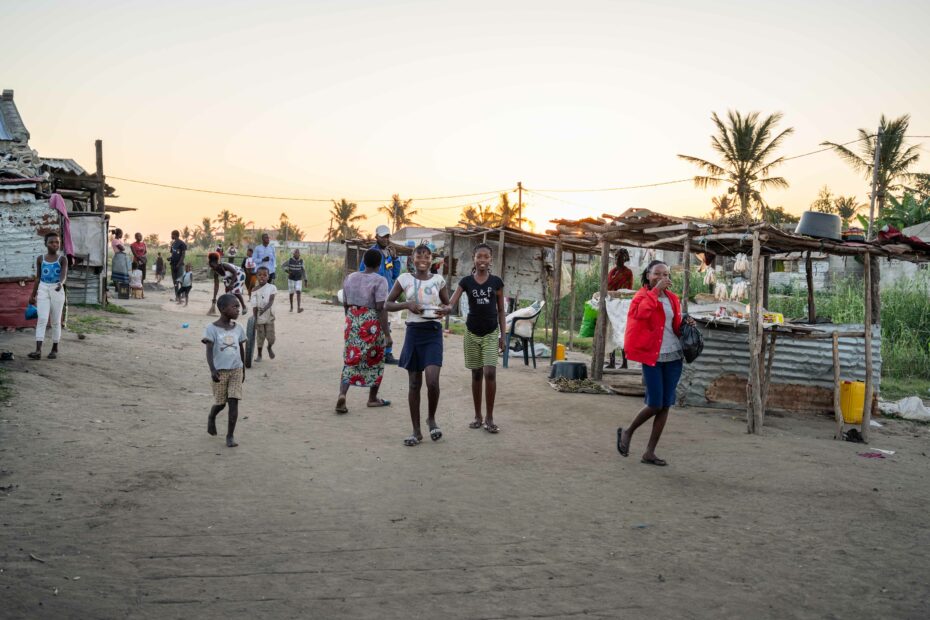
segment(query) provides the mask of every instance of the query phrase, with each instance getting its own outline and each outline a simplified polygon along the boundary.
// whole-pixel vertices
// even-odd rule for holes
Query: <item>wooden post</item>
[[[98,184],[95,194],[95,210],[100,213],[105,213],[105,178],[103,170],[102,140],[95,140],[96,177]],[[108,292],[107,283],[109,279],[108,270],[108,263],[107,256],[109,252],[110,244],[105,242],[104,264],[101,274],[101,279],[98,283],[98,290],[102,290],[102,298],[100,301],[106,309],[108,302]],[[110,230],[107,228],[107,236]]]
[[[576,288],[575,280],[576,264],[576,253],[572,251],[572,258],[570,274],[571,296],[569,319],[569,339],[568,346],[569,350],[573,350],[573,343],[575,320]]]
[[[448,267],[447,290],[449,297],[451,297],[453,290],[452,285],[454,264],[455,234],[454,232],[450,232],[450,240],[448,256]],[[445,320],[445,329],[448,330],[450,323],[450,319],[449,315],[446,315]],[[453,308],[452,311],[456,311],[458,309]],[[505,334],[501,334],[502,338]]]
[[[762,342],[761,287],[761,268],[760,263],[761,245],[758,231],[753,231],[752,246],[750,296],[749,350],[750,365],[747,389],[747,424],[749,433],[756,434],[761,432],[762,422],[762,402],[761,387],[762,375],[760,365]]]
[[[812,251],[808,249],[805,261],[807,287],[808,317],[808,323],[813,324],[816,322],[816,312],[814,298],[814,285],[813,274]]]
[[[546,268],[545,256],[546,252],[545,248],[541,248],[540,252],[541,270],[540,274],[541,292],[544,308],[549,302],[547,295],[549,280]],[[550,314],[547,310],[543,312],[545,341],[549,341]]]
[[[874,387],[872,378],[873,368],[872,341],[872,297],[873,293],[872,288],[871,267],[872,257],[870,252],[864,255],[864,266],[865,312],[864,331],[865,353],[865,398],[860,432],[864,441],[868,443],[872,405],[873,391]]]
[[[683,285],[681,301],[681,313],[687,313],[688,309],[688,300],[690,289],[690,277],[691,255],[691,237],[689,236],[684,240],[683,251],[683,265],[684,269],[683,278]]]
[[[551,346],[550,365],[554,364],[559,335],[559,316],[561,293],[561,282],[563,255],[562,240],[557,239],[555,248],[554,271],[554,277],[552,297],[552,330]]]
[[[840,388],[841,384],[840,371],[839,346],[839,332],[833,332],[832,337],[833,368],[834,384],[834,397],[833,399],[835,419],[837,428],[834,438],[838,440],[843,440],[843,418],[840,401]]]
[[[773,331],[769,336],[767,356],[767,360],[765,366],[765,375],[762,384],[762,404],[763,424],[765,411],[767,406],[771,376],[776,346],[777,334]]]
[[[594,380],[600,380],[603,375],[604,356],[606,344],[607,324],[608,319],[606,311],[607,283],[607,276],[609,271],[610,245],[609,239],[602,239],[602,245],[600,283],[600,294],[597,323],[595,333],[594,348],[592,358],[592,370],[591,375]]]
[[[769,290],[771,266],[771,258],[767,256],[763,259],[763,281],[762,285],[763,289],[763,298],[762,302],[763,308],[768,309],[769,307]]]

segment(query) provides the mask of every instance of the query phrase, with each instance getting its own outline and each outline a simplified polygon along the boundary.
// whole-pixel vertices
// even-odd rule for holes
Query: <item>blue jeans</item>
[[[655,366],[642,365],[642,373],[646,389],[645,402],[647,406],[660,409],[670,407],[675,404],[676,396],[676,389],[682,373],[683,361],[679,360],[664,362],[657,362]]]

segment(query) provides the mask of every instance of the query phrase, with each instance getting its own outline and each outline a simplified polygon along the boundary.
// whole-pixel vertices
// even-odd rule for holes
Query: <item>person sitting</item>
[[[112,260],[111,273],[114,288],[118,288],[118,284],[129,284],[131,268],[128,256],[125,252],[124,246],[120,243],[115,246],[115,253]]]
[[[141,269],[138,261],[132,263],[132,269],[130,274],[129,283],[133,298],[144,299],[143,280],[144,273]]]

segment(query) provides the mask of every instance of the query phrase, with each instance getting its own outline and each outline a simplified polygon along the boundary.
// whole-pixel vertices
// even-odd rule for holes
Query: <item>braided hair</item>
[[[483,242],[478,244],[474,247],[472,256],[474,263],[474,258],[479,250],[486,249],[493,257],[493,250],[489,244]],[[475,274],[477,270],[476,266],[473,265],[472,274]],[[492,272],[489,265],[488,271],[489,275]]]
[[[652,288],[649,283],[648,276],[649,272],[657,265],[661,264],[665,265],[666,263],[660,260],[652,260],[648,265],[642,274],[642,285],[648,288]]]

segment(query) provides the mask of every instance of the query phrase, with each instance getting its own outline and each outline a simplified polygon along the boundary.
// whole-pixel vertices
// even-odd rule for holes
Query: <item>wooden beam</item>
[[[555,249],[554,270],[554,277],[552,297],[552,335],[551,344],[550,365],[554,364],[556,349],[558,344],[559,328],[559,316],[561,293],[561,278],[562,272],[563,252],[561,240],[557,240]]]
[[[771,257],[765,256],[763,264],[763,298],[762,302],[763,308],[769,309],[769,291],[770,283],[771,261]]]
[[[452,285],[453,277],[454,273],[455,257],[454,253],[456,234],[450,231],[450,240],[448,256],[449,258],[449,271],[447,281],[447,293],[451,299],[453,290]],[[450,325],[450,316],[446,314],[445,321],[445,329],[448,330]],[[458,309],[452,309],[453,313]],[[501,334],[502,338],[505,334]]]
[[[607,323],[608,319],[606,309],[607,287],[607,276],[609,271],[610,255],[610,240],[605,238],[602,242],[600,285],[599,313],[595,333],[594,349],[592,357],[592,370],[591,375],[594,380],[600,380],[603,375],[604,358],[606,343]]]
[[[652,241],[638,244],[645,249],[667,244],[676,244],[682,241],[689,240],[691,236],[687,233],[675,236],[663,238]]]
[[[575,252],[572,252],[572,258],[570,274],[571,295],[569,321],[569,341],[568,346],[569,350],[573,350],[573,344],[575,321],[575,306],[577,297],[576,292],[576,283],[575,279],[576,267],[576,260],[577,256]]]
[[[872,258],[870,254],[865,254],[864,259],[865,318],[864,324],[865,332],[865,399],[863,407],[862,423],[860,433],[867,444],[870,428],[873,391],[873,364],[872,341],[873,313],[872,298],[873,294],[872,285],[872,271],[871,264]]]
[[[840,395],[841,384],[840,371],[839,342],[839,334],[835,331],[832,336],[833,373],[834,381],[834,393],[833,395],[834,413],[836,425],[836,431],[834,439],[839,440],[843,440],[843,427],[844,421],[841,408]]]
[[[546,268],[545,256],[546,250],[544,249],[540,249],[540,275],[541,293],[544,306],[549,303],[547,295],[549,280]],[[549,340],[549,332],[550,312],[544,310],[543,314],[545,339],[544,342]]]
[[[762,376],[760,365],[762,342],[762,325],[760,283],[761,277],[760,259],[761,253],[761,241],[759,232],[755,230],[752,234],[752,247],[750,293],[749,353],[750,365],[747,387],[747,419],[748,433],[757,434],[761,432],[762,422],[761,380]]]
[[[777,333],[770,331],[767,350],[767,360],[765,366],[765,377],[762,383],[762,399],[763,421],[764,419],[764,413],[767,406],[772,369],[776,347]]]
[[[683,250],[683,264],[684,268],[683,279],[683,287],[681,301],[681,313],[687,313],[688,309],[688,299],[690,291],[690,277],[691,255],[691,239],[689,235],[684,241]]]
[[[643,229],[643,232],[647,234],[657,234],[671,232],[698,230],[698,226],[692,222],[683,223]]]
[[[816,324],[816,313],[814,295],[813,267],[811,250],[808,250],[805,259],[807,291],[808,323],[811,324]]]

